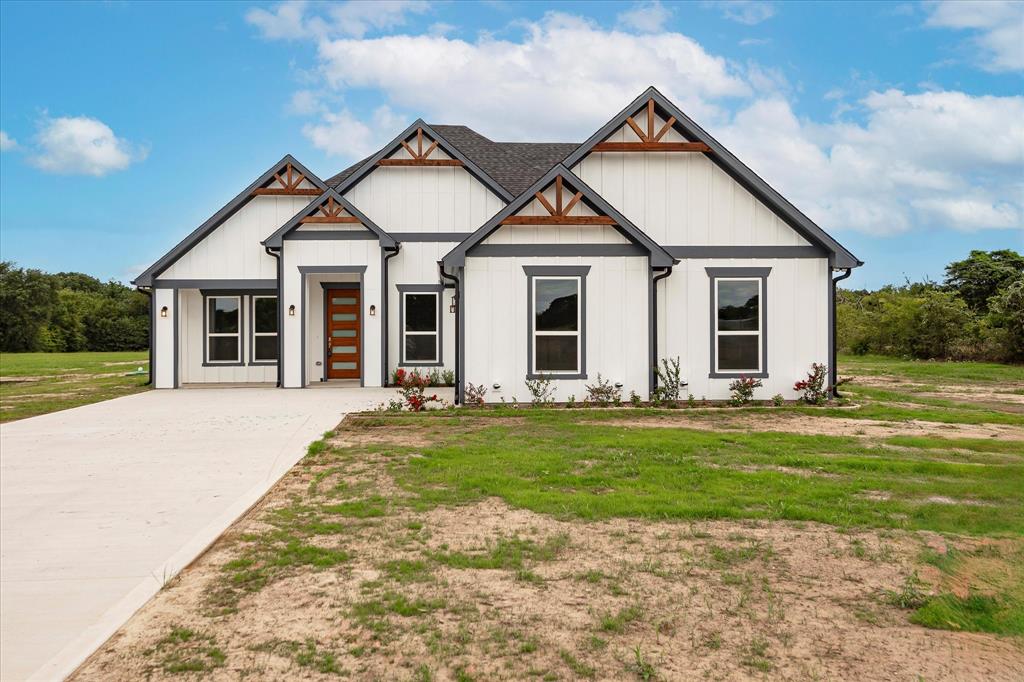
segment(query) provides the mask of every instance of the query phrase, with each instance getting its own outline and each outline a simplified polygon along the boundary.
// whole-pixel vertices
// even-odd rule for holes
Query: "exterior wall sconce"
[[[374,305],[370,305],[369,310],[369,315],[371,316],[375,316],[376,312],[376,306]]]
[[[498,390],[500,390],[501,386],[499,383],[494,383],[492,386],[493,389],[497,391]]]
[[[289,316],[294,316],[295,314],[295,305],[290,305],[288,311]]]
[[[160,311],[160,317],[165,318],[168,316],[168,308],[167,306],[163,306]]]
[[[623,386],[624,385],[620,382],[616,382],[614,385],[616,389],[621,389]]]
[[[456,313],[457,307],[457,296],[453,296],[449,308],[449,312],[453,314]]]

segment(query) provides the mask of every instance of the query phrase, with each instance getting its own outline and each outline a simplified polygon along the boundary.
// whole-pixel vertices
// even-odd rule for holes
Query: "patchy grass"
[[[143,351],[98,353],[0,353],[0,422],[15,420],[102,401],[146,390],[147,374],[125,376],[141,367],[145,371],[148,367],[148,351]]]
[[[146,653],[152,661],[152,667],[174,675],[178,674],[205,673],[224,666],[227,658],[224,652],[216,646],[214,637],[186,627],[172,626],[167,634],[156,642],[155,647]]]
[[[1009,365],[997,363],[907,360],[885,356],[839,354],[839,364],[841,376],[876,375],[886,375],[899,377],[910,380],[943,383],[977,382],[981,383],[1024,382],[1024,365]]]

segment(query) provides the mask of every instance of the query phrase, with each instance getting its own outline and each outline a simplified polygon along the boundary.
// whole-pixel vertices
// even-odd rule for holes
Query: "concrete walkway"
[[[324,388],[317,390],[282,390],[269,388],[154,391],[0,425],[0,680],[63,679],[171,578],[192,560],[302,456],[307,444],[335,426],[346,412],[370,408],[396,395],[392,389]]]

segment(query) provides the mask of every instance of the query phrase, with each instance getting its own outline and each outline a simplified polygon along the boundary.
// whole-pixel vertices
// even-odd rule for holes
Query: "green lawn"
[[[0,421],[9,421],[92,403],[146,390],[147,374],[126,376],[140,367],[145,371],[148,366],[148,351],[132,351],[128,352],[43,353],[0,353]]]
[[[1009,382],[1024,382],[1024,365],[1010,365],[997,363],[907,360],[885,356],[839,354],[838,362],[841,376],[876,375],[890,375],[916,381],[928,381],[941,383],[980,382],[988,383]]]

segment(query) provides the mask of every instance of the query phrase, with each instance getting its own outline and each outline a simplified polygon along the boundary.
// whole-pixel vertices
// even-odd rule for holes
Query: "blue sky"
[[[868,287],[943,275],[943,265],[973,249],[1024,248],[1024,3],[813,3],[753,2],[457,3],[453,2],[301,3],[0,3],[0,258],[47,270],[80,270],[104,278],[131,279],[284,154],[291,153],[324,178],[378,147],[417,116],[436,123],[464,123],[495,140],[582,140],[647,86],[654,84],[865,262],[849,284]]]

